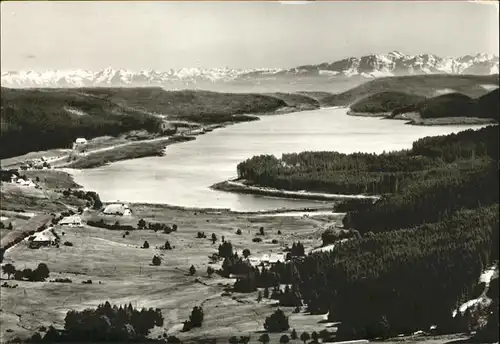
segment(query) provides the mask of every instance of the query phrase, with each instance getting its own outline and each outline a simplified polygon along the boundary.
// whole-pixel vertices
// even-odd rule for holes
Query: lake
[[[280,157],[282,153],[306,151],[338,151],[343,153],[362,152],[382,153],[381,152],[411,148],[412,142],[423,137],[449,134],[470,128],[479,128],[483,126],[438,126],[430,127],[405,125],[404,121],[362,117],[348,116],[345,108],[326,108],[324,109],[272,116],[263,116],[260,121],[248,122],[230,126],[199,136],[196,140],[168,146],[164,157],[151,157],[117,162],[100,168],[74,171],[75,181],[86,189],[98,192],[103,201],[113,201],[159,203],[179,206],[205,208],[227,208],[237,211],[255,211],[282,208],[297,208],[310,207],[323,203],[312,201],[274,198],[252,195],[243,195],[208,189],[213,184],[236,176],[236,165],[243,160],[259,154],[274,154]]]

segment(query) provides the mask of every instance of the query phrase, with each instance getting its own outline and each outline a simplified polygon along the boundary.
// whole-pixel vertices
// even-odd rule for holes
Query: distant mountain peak
[[[81,69],[65,70],[51,70],[40,72],[30,70],[20,71],[7,71],[1,73],[1,84],[5,87],[41,87],[132,86],[157,86],[167,88],[188,88],[194,85],[204,84],[208,88],[212,85],[228,83],[243,82],[251,84],[259,84],[263,82],[277,82],[293,83],[304,78],[319,78],[329,80],[334,83],[336,79],[363,78],[374,78],[386,76],[421,74],[498,74],[499,56],[485,53],[479,53],[455,58],[441,57],[427,53],[415,55],[411,55],[395,50],[385,54],[371,54],[359,57],[347,57],[340,60],[313,65],[306,65],[288,69],[234,69],[226,67],[216,68],[205,68],[189,67],[164,71],[158,71],[151,69],[136,71],[125,69],[109,67],[99,71],[90,71]]]

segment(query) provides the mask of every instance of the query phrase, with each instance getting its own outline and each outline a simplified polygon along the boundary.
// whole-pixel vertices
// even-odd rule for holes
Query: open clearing
[[[232,293],[228,296],[222,296],[226,287],[232,286],[234,280],[220,277],[216,274],[208,278],[206,271],[209,265],[217,269],[221,263],[209,264],[209,256],[216,252],[222,236],[233,244],[234,249],[240,253],[245,248],[249,248],[254,258],[281,252],[285,245],[291,246],[294,240],[303,242],[307,248],[319,246],[322,229],[338,219],[338,215],[310,218],[260,216],[171,209],[156,205],[132,205],[135,215],[127,219],[116,216],[103,216],[90,213],[83,217],[102,217],[111,224],[119,218],[121,224],[137,224],[138,219],[143,218],[147,221],[178,225],[178,231],[167,234],[150,230],[134,230],[124,238],[122,230],[110,230],[87,226],[82,228],[56,227],[62,242],[69,241],[75,246],[49,247],[31,250],[23,242],[11,248],[5,254],[4,263],[12,263],[18,268],[34,268],[41,262],[46,262],[50,270],[49,280],[57,278],[70,278],[74,283],[31,282],[11,281],[7,283],[18,284],[18,288],[2,288],[1,299],[2,315],[0,325],[2,332],[2,342],[17,336],[22,337],[30,335],[40,327],[55,324],[59,327],[63,326],[66,312],[71,309],[79,310],[108,301],[113,304],[129,304],[139,307],[156,307],[161,309],[165,319],[164,328],[154,328],[150,334],[154,337],[167,333],[176,335],[182,340],[192,340],[202,338],[216,338],[224,343],[232,335],[252,334],[251,341],[256,343],[266,317],[274,311],[275,300],[264,300],[260,303],[256,302],[257,292],[246,294]],[[283,308],[290,316],[290,326],[298,331],[318,331],[332,324],[322,322],[324,315],[314,316],[303,313],[292,314],[292,308]],[[203,327],[182,333],[182,322],[188,318],[192,307],[202,305],[205,315]],[[266,233],[261,243],[251,242],[262,225]],[[154,254],[161,254],[162,262],[161,266],[152,266],[151,261]],[[166,239],[173,246],[173,250],[161,250],[157,248],[165,244]],[[188,274],[188,269],[193,264],[197,271],[193,277]],[[205,232],[207,239],[195,238],[198,231]],[[212,233],[217,234],[218,240],[214,245],[210,239]],[[271,335],[271,342],[277,342],[281,334]],[[146,239],[151,248],[145,249],[140,248]],[[93,284],[81,284],[88,279],[92,280]],[[236,235],[236,229],[241,229],[242,235]],[[277,239],[279,244],[272,244],[271,239]],[[283,234],[277,234],[278,228]]]

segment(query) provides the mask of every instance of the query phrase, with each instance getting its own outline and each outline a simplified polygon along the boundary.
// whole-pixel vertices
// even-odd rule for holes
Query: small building
[[[233,279],[242,280],[247,278],[247,275],[245,274],[231,274],[230,273],[229,278]]]
[[[64,217],[64,218],[60,220],[58,224],[60,225],[64,225],[72,227],[83,227],[82,221],[81,217],[77,215],[73,215],[73,216]]]
[[[25,187],[34,187],[37,185],[34,183],[30,180],[25,180],[21,178],[18,178],[14,181],[19,185]]]
[[[73,150],[78,150],[86,148],[88,141],[84,138],[77,138],[73,144]]]
[[[162,133],[164,133],[175,134],[177,130],[176,126],[175,126],[168,122],[164,121],[161,124],[161,129]]]
[[[29,247],[32,248],[37,248],[49,246],[53,244],[55,244],[56,238],[49,230],[45,230],[45,231],[37,233],[34,237],[30,242]]]
[[[111,204],[107,205],[103,211],[104,215],[112,215],[127,216],[131,216],[132,214],[131,210],[127,204],[123,204],[114,203],[116,204]]]

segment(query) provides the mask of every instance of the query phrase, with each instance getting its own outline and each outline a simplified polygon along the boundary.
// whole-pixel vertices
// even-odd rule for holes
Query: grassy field
[[[216,251],[222,235],[240,253],[245,248],[249,248],[253,256],[282,251],[284,246],[300,239],[309,249],[319,245],[322,228],[336,218],[305,219],[301,218],[245,215],[176,210],[160,206],[132,205],[135,216],[127,221],[122,219],[121,223],[135,223],[140,218],[150,221],[178,225],[178,231],[168,234],[146,230],[132,231],[123,239],[123,232],[90,227],[78,228],[56,228],[63,240],[72,242],[74,246],[62,246],[31,250],[22,243],[12,248],[6,253],[4,263],[11,262],[17,267],[35,267],[40,262],[48,263],[51,278],[71,278],[73,283],[28,282],[14,281],[19,286],[15,289],[3,288],[1,293],[2,315],[1,319],[2,341],[17,336],[27,336],[41,327],[54,323],[62,327],[65,314],[68,310],[95,306],[106,301],[118,304],[132,303],[138,307],[159,307],[166,319],[163,327],[152,330],[152,337],[165,333],[174,334],[182,340],[214,337],[223,342],[232,335],[251,334],[251,342],[256,343],[266,317],[274,311],[273,301],[267,300],[256,303],[257,293],[241,294],[230,292],[228,296],[223,296],[225,288],[230,287],[235,280],[218,277],[215,273],[210,279],[205,272],[209,265],[217,268],[220,264],[210,264],[208,257]],[[323,316],[312,316],[304,313],[292,314],[292,309],[285,308],[285,313],[291,314],[290,325],[298,331],[319,331],[330,324],[321,322]],[[181,333],[182,324],[194,305],[202,305],[205,315],[205,320],[201,328]],[[265,228],[266,234],[262,243],[251,242],[261,225]],[[162,256],[162,266],[152,266],[151,261],[154,253]],[[174,248],[170,252],[155,248],[164,244],[167,239]],[[197,231],[205,231],[208,239],[196,239]],[[219,240],[214,246],[209,238],[212,232],[218,236]],[[193,277],[187,271],[192,264],[198,270]],[[139,248],[146,239],[150,245],[149,249]],[[271,335],[271,341],[276,343],[281,334]],[[105,216],[106,221],[115,222],[115,217]],[[94,284],[81,284],[90,278]],[[279,244],[270,244],[271,239],[277,239]],[[242,235],[236,235],[236,229],[241,229]],[[282,235],[277,234],[278,228],[282,231]],[[90,213],[85,216],[100,216]]]
[[[48,189],[66,189],[71,188],[73,189],[81,187],[74,182],[73,178],[68,174],[64,172],[55,170],[29,170],[24,172],[23,172],[26,176],[34,181],[43,188]]]
[[[168,137],[161,137],[156,139],[133,142],[114,147],[107,147],[110,149],[103,149],[84,155],[76,156],[68,163],[63,163],[63,167],[80,169],[91,168],[105,165],[112,162],[151,156],[159,156],[163,155],[165,147],[171,144],[194,139],[189,137],[170,138]]]
[[[65,197],[61,193],[48,189],[38,189],[27,187],[23,187],[9,183],[2,183],[0,198],[1,209],[4,210],[19,212],[32,212],[36,213],[45,212],[49,213],[54,212],[64,211],[68,209],[68,206],[74,208],[85,205],[86,202],[73,196]],[[68,177],[62,175],[58,177],[64,180],[69,180]],[[63,182],[58,182],[56,183],[52,182],[51,185],[62,184]],[[57,178],[53,176],[50,178]]]

